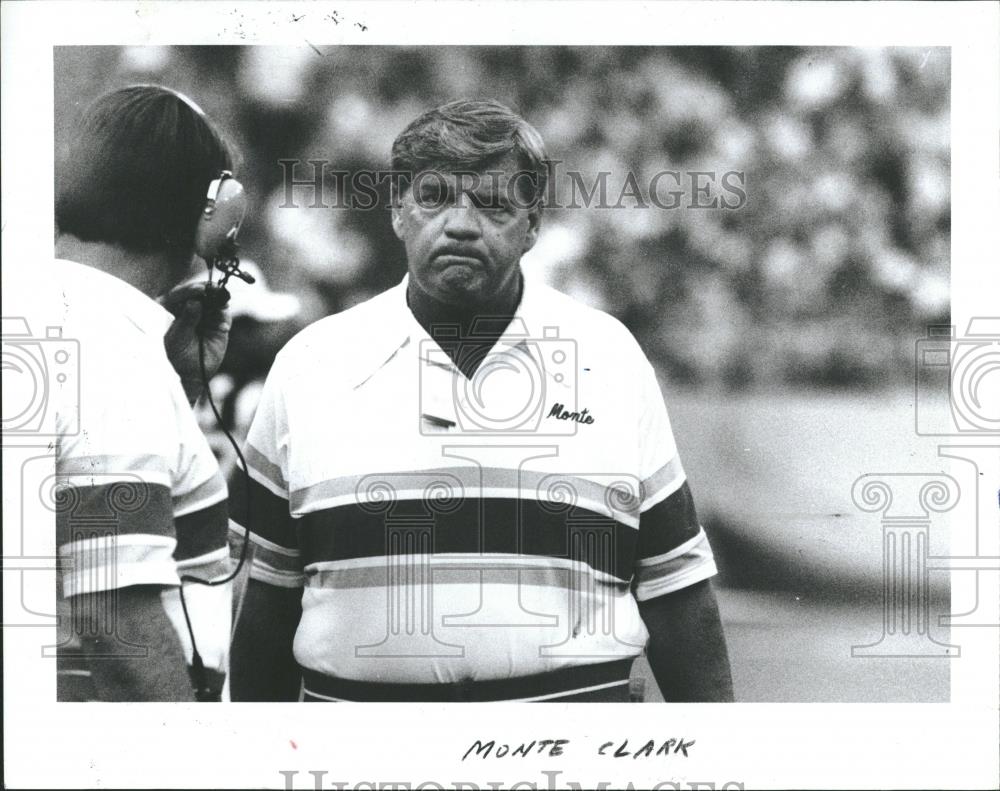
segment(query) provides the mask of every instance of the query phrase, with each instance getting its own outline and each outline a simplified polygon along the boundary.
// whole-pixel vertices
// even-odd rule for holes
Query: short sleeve
[[[637,599],[643,601],[681,589],[714,575],[717,571],[708,539],[698,520],[690,490],[676,445],[666,407],[653,368],[643,355],[639,370],[637,396],[639,459],[640,478],[642,483],[638,542],[632,587]]]
[[[111,590],[139,584],[179,585],[179,578],[173,555],[177,545],[174,523],[173,492],[177,459],[177,422],[171,396],[162,376],[138,344],[123,339],[112,352],[105,343],[81,343],[79,389],[65,394],[56,389],[59,428],[56,458],[56,528],[63,594],[67,596]],[[78,419],[79,431],[63,430]]]
[[[233,516],[230,522],[230,530],[234,539],[232,551],[237,554],[248,536],[252,546],[251,578],[279,587],[294,588],[304,586],[304,576],[295,522],[290,513],[287,470],[289,442],[287,416],[282,388],[286,383],[282,374],[279,356],[265,383],[243,451],[247,467],[246,474],[238,464],[233,478],[231,499]]]

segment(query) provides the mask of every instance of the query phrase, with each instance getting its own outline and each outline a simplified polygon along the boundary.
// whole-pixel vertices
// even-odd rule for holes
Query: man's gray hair
[[[514,154],[523,170],[534,175],[531,179],[534,195],[528,196],[533,204],[544,197],[548,179],[547,156],[542,138],[538,131],[519,115],[501,103],[491,100],[459,100],[442,105],[424,113],[413,121],[399,134],[392,146],[392,169],[405,174],[401,183],[403,192],[417,173],[428,170],[484,172],[507,155]]]

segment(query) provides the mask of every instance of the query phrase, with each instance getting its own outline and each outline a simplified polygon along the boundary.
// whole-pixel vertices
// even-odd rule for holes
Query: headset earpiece
[[[211,182],[208,189],[205,206],[201,214],[195,238],[195,252],[211,266],[215,260],[234,257],[236,236],[245,216],[247,208],[246,196],[242,184],[228,171],[222,171],[219,177]]]
[[[247,210],[247,202],[243,186],[227,171],[222,171],[219,176],[210,183],[204,208],[201,215],[195,238],[195,252],[206,261],[209,271],[209,283],[203,298],[207,307],[220,308],[229,302],[229,293],[225,286],[231,276],[235,276],[249,283],[253,283],[255,278],[239,269],[237,235]],[[224,274],[218,283],[212,283],[211,273],[214,268]]]

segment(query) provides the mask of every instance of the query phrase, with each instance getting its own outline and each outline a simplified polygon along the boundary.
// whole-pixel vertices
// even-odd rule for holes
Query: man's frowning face
[[[510,154],[478,173],[431,170],[419,172],[393,208],[393,229],[405,245],[411,283],[437,301],[456,306],[487,305],[495,295],[507,292],[517,275],[519,260],[536,243],[541,211],[530,200],[532,186],[529,175],[520,167],[516,155]]]

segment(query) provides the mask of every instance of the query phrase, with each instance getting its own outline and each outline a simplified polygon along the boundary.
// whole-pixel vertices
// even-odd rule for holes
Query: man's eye
[[[487,196],[471,195],[473,205],[480,210],[492,213],[507,213],[510,209],[510,205],[505,201],[494,196]]]

